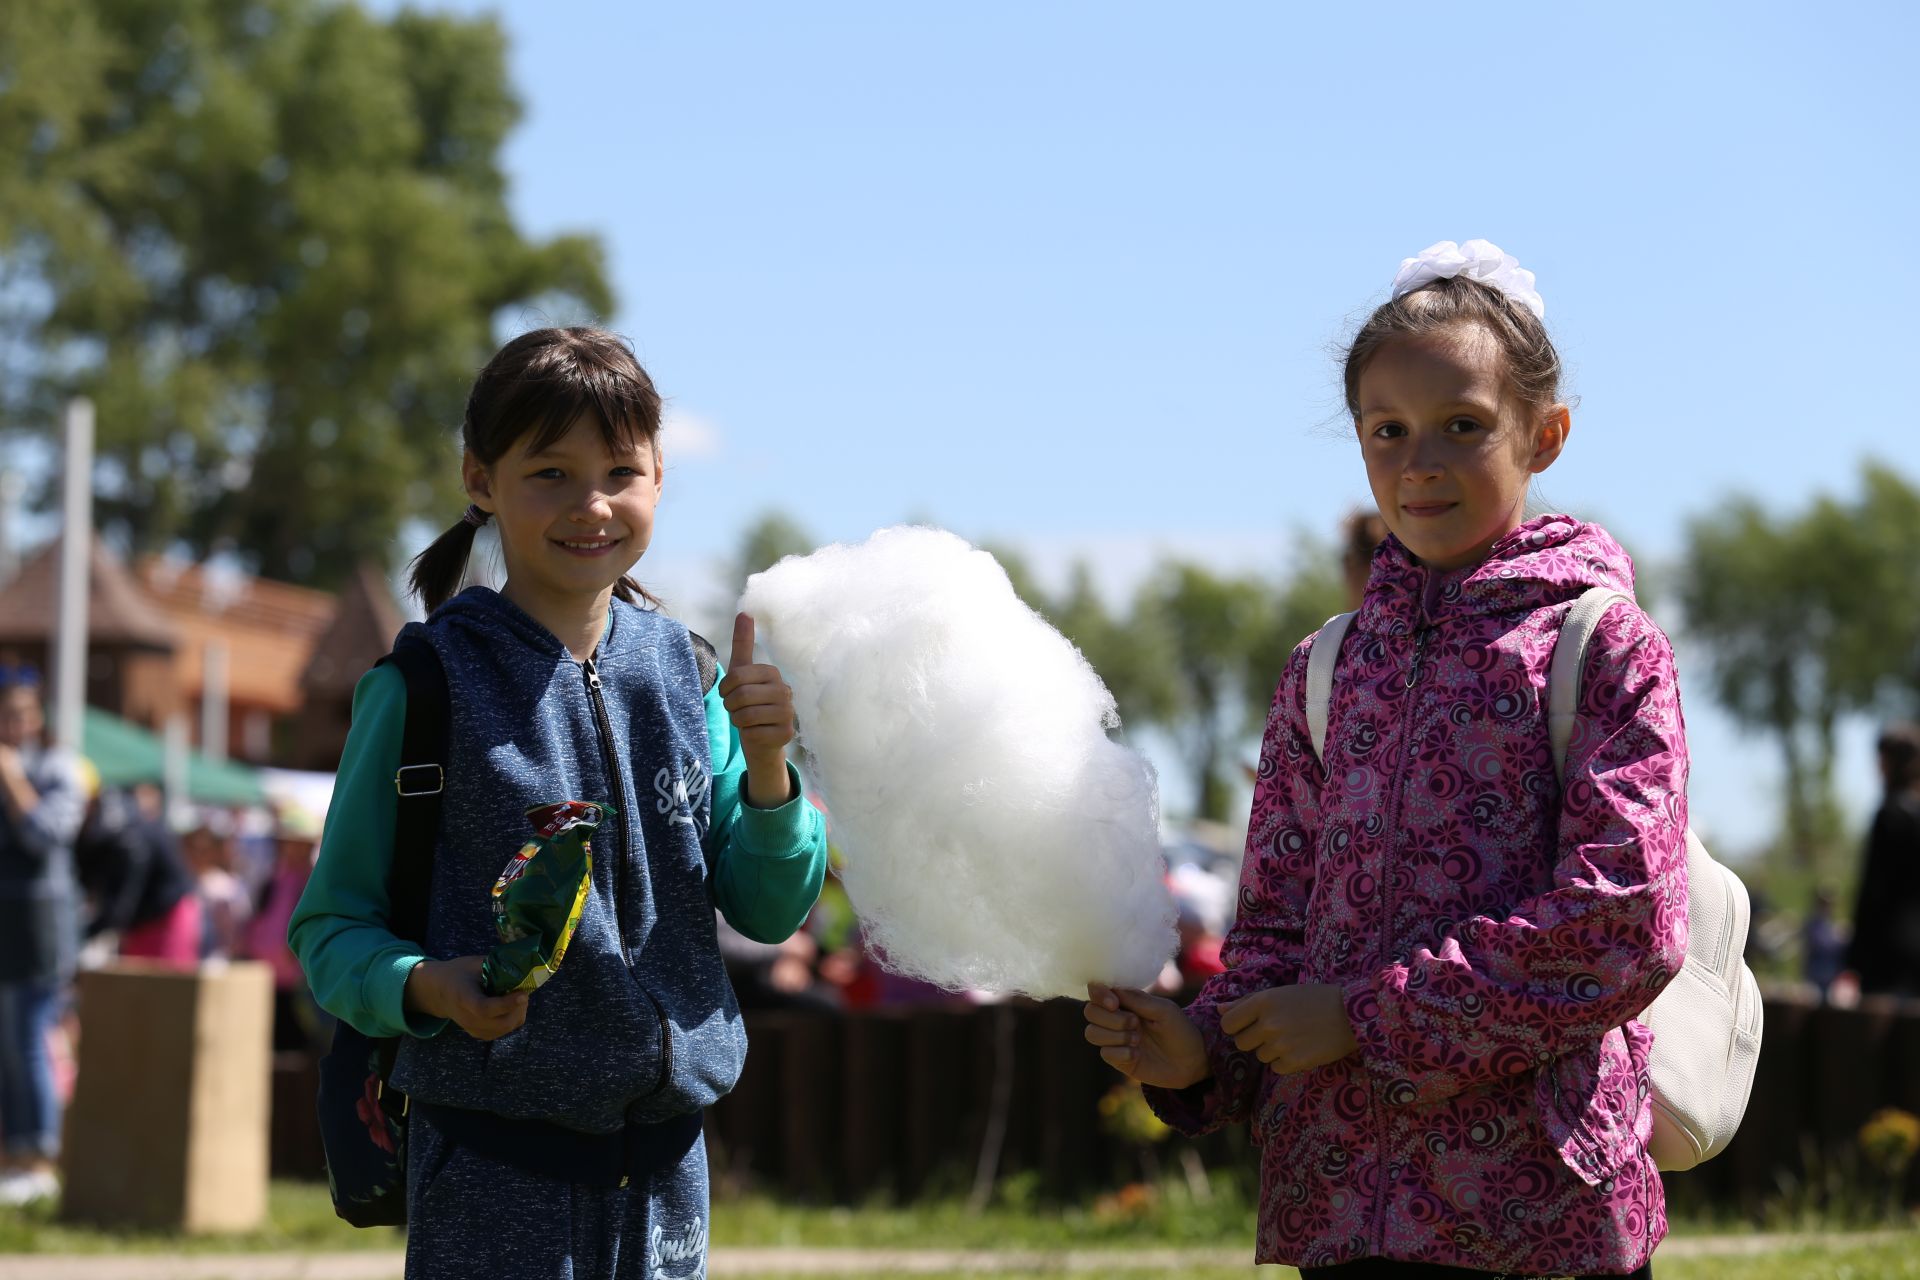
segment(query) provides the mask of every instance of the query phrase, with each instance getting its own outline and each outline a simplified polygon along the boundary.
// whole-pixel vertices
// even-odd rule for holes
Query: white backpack
[[[1663,1172],[1684,1171],[1723,1151],[1738,1127],[1751,1092],[1762,1032],[1762,1005],[1757,983],[1742,959],[1751,916],[1747,891],[1735,873],[1713,859],[1691,828],[1686,834],[1690,938],[1683,968],[1639,1017],[1655,1034],[1651,1062],[1653,1132],[1648,1151]],[[1549,729],[1556,774],[1562,776],[1579,703],[1584,656],[1594,630],[1609,607],[1632,596],[1598,586],[1586,592],[1571,610],[1556,645],[1548,687]],[[1333,680],[1340,645],[1354,614],[1333,617],[1318,634],[1308,659],[1306,713],[1315,756],[1324,758]]]

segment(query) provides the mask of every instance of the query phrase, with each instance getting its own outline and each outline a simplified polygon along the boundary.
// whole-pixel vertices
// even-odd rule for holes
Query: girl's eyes
[[[1444,429],[1447,433],[1459,435],[1484,430],[1483,426],[1477,420],[1461,417],[1449,421]],[[1395,422],[1386,422],[1375,427],[1371,434],[1377,439],[1396,439],[1407,435],[1407,430],[1402,424]]]
[[[533,473],[529,478],[536,479],[565,479],[565,473],[558,467],[548,467]],[[618,466],[611,469],[609,475],[620,478],[634,477],[642,474],[634,468],[626,466]]]

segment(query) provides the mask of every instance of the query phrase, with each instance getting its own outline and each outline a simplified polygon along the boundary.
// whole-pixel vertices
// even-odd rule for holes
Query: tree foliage
[[[1125,726],[1158,728],[1177,746],[1190,772],[1197,816],[1222,821],[1229,819],[1242,750],[1265,723],[1276,682],[1294,646],[1345,605],[1336,557],[1322,547],[1309,546],[1294,577],[1278,582],[1254,574],[1221,574],[1200,563],[1164,560],[1137,589],[1122,611],[1111,610],[1099,595],[1089,564],[1075,563],[1063,591],[1052,595],[1041,589],[1018,554],[994,549],[1022,598],[1079,648],[1113,693]]]
[[[757,518],[742,534],[740,548],[729,570],[731,593],[723,607],[729,612],[744,590],[747,579],[789,556],[810,554],[818,545],[808,530],[785,512],[769,511]]]
[[[498,152],[520,109],[506,77],[504,37],[495,21],[404,11],[386,19],[324,0],[73,0],[57,5],[0,0],[0,229],[0,400],[12,421],[49,430],[66,395],[93,395],[99,416],[98,515],[135,548],[231,546],[261,572],[300,581],[335,581],[364,556],[386,560],[401,519],[458,499],[450,434],[503,313],[604,313],[613,306],[597,241],[580,235],[530,242],[513,226]]]
[[[1852,499],[1821,497],[1800,514],[1773,514],[1749,498],[1739,498],[1692,523],[1677,584],[1689,631],[1702,641],[1714,696],[1741,724],[1770,735],[1780,752],[1784,773],[1782,805],[1785,845],[1798,863],[1811,868],[1840,838],[1834,778],[1837,727],[1844,715],[1910,712],[1920,701],[1920,493],[1886,466],[1870,463],[1863,469],[1860,493]]]

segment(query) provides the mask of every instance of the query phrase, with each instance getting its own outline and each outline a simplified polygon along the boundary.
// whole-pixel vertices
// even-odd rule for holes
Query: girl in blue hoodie
[[[508,343],[478,376],[462,423],[467,514],[414,561],[413,584],[431,615],[406,629],[433,647],[447,678],[451,731],[423,945],[394,936],[388,886],[407,687],[394,667],[378,666],[361,679],[317,866],[290,925],[289,940],[321,1005],[369,1036],[403,1036],[392,1079],[412,1100],[407,1167],[408,1280],[691,1277],[705,1274],[708,1177],[699,1111],[732,1089],[745,1058],[745,1036],[716,942],[714,907],[749,938],[781,942],[805,920],[825,875],[824,825],[783,753],[795,732],[790,691],[774,667],[752,663],[753,620],[737,617],[728,669],[706,690],[696,636],[660,613],[628,572],[648,546],[662,483],[659,395],[625,343],[604,331],[572,328],[535,330]],[[489,890],[530,830],[528,812],[568,800],[608,802],[613,811],[592,838],[591,888],[558,972],[533,992],[491,997],[480,985],[481,956],[497,942]],[[508,577],[500,592],[477,586],[455,595],[477,528],[495,523]]]

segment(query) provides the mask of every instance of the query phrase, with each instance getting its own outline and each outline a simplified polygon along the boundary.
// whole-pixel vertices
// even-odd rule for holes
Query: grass
[[[1173,1181],[1147,1194],[1098,1198],[1085,1206],[1041,1204],[1034,1183],[1013,1177],[1004,1184],[997,1199],[976,1215],[956,1198],[903,1206],[875,1202],[856,1209],[796,1205],[761,1196],[723,1197],[714,1204],[713,1242],[716,1247],[934,1248],[1057,1252],[1122,1251],[1132,1246],[1161,1248],[1251,1249],[1254,1211],[1244,1188],[1220,1179],[1210,1202],[1196,1205],[1183,1182]],[[271,1187],[268,1225],[245,1235],[187,1238],[152,1232],[108,1232],[59,1223],[47,1205],[27,1210],[0,1210],[0,1253],[327,1252],[350,1249],[398,1249],[405,1239],[397,1229],[356,1230],[334,1218],[324,1185],[280,1182]],[[1656,1257],[1659,1280],[1801,1280],[1809,1275],[1838,1280],[1920,1280],[1920,1229],[1886,1241],[1836,1240],[1832,1245],[1785,1249],[1759,1257]],[[1140,1280],[1168,1273],[1144,1268],[1067,1272],[1064,1256],[1057,1264],[1016,1271],[954,1271],[928,1280],[1033,1280],[1070,1274]],[[1296,1280],[1292,1268],[1244,1266],[1183,1269],[1193,1280]],[[1752,1226],[1721,1221],[1689,1224],[1678,1236],[1710,1230],[1746,1235]],[[1839,1223],[1793,1222],[1802,1230],[1833,1230]]]
[[[325,1183],[277,1181],[270,1187],[267,1224],[255,1231],[231,1235],[187,1236],[147,1230],[109,1230],[59,1222],[52,1204],[45,1203],[22,1209],[0,1208],[0,1253],[57,1253],[310,1252],[404,1247],[404,1233],[392,1228],[356,1229],[335,1217]]]
[[[1213,1178],[1211,1198],[1198,1203],[1183,1181],[1173,1180],[1131,1195],[1100,1196],[1083,1205],[1042,1202],[1034,1179],[1017,1174],[1002,1181],[992,1202],[976,1213],[959,1197],[900,1205],[877,1199],[854,1208],[808,1206],[757,1195],[718,1199],[713,1207],[712,1238],[713,1245],[981,1249],[1092,1249],[1138,1244],[1168,1248],[1232,1246],[1243,1241],[1251,1253],[1256,1211],[1249,1190],[1233,1179]]]

